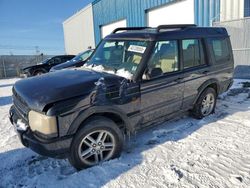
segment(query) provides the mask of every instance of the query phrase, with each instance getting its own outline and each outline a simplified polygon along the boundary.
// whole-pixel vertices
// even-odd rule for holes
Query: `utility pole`
[[[36,58],[36,64],[38,64],[38,57],[40,53],[39,46],[35,46],[35,50],[36,56],[35,54]]]
[[[6,74],[6,70],[5,65],[4,58],[2,58],[3,69],[5,78],[7,77]]]

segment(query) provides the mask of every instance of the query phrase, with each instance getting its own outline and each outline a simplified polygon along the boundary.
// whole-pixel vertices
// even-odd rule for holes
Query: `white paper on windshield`
[[[146,48],[146,47],[135,45],[130,45],[128,49],[128,51],[139,53],[141,53],[141,54],[145,52]]]

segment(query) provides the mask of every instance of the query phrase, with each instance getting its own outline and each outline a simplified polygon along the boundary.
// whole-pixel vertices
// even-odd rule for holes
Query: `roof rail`
[[[119,31],[132,31],[141,30],[148,29],[151,27],[120,27],[122,28],[117,28],[111,33],[113,34],[117,33]]]
[[[160,32],[160,30],[164,30],[165,28],[165,30],[170,29],[178,29],[178,28],[182,29],[190,27],[195,27],[198,25],[192,24],[175,24],[173,25],[161,25],[157,27],[157,32]]]

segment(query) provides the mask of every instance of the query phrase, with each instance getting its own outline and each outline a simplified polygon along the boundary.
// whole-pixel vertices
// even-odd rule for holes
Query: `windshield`
[[[91,58],[84,66],[85,67],[101,72],[105,72],[118,75],[129,79],[133,79],[132,78],[138,67],[144,54],[147,47],[148,43],[147,41],[115,41],[111,40],[113,41],[103,41],[99,46],[96,51]]]
[[[77,62],[80,61],[84,61],[88,59],[94,50],[88,50],[79,54],[71,60],[75,62],[76,60]]]

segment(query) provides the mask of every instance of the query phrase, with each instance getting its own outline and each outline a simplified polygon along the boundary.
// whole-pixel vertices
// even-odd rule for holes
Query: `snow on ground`
[[[123,152],[120,158],[106,162],[98,166],[77,172],[69,164],[66,160],[52,159],[38,155],[21,145],[11,125],[8,120],[8,110],[11,104],[11,88],[16,79],[11,79],[7,80],[0,80],[0,187],[101,187],[178,187],[250,187],[250,107],[249,90],[246,88],[242,88],[241,80],[235,80],[234,89],[227,93],[219,97],[216,113],[202,120],[196,120],[189,117],[184,117],[178,120],[168,122],[153,128],[148,129],[139,133],[136,138],[131,144],[130,148]]]

